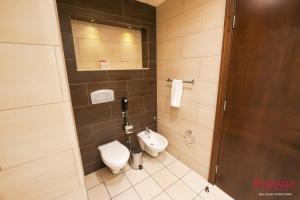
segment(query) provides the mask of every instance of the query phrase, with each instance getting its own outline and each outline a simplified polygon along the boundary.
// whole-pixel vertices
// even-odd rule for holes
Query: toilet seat
[[[98,147],[100,152],[101,152],[101,156],[103,161],[106,165],[111,167],[124,165],[128,160],[130,155],[129,152],[129,150],[122,144],[118,141],[114,141],[114,142],[109,143]]]

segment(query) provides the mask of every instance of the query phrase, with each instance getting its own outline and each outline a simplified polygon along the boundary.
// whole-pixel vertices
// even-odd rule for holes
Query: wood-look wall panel
[[[129,97],[129,122],[134,125],[135,133],[141,130],[147,125],[156,131],[156,123],[153,119],[156,115],[156,13],[156,8],[136,1],[112,0],[114,1],[102,0],[98,1],[92,0],[57,0],[58,11],[65,56],[75,118],[85,173],[87,174],[96,170],[104,166],[99,155],[97,147],[101,144],[117,139],[123,143],[126,139],[122,126],[123,125],[120,101],[121,96],[125,96]],[[143,65],[149,67],[149,69],[134,70],[92,71],[77,71],[70,20],[70,18],[86,21],[94,18],[95,23],[103,23],[114,26],[123,26],[127,25],[141,27],[144,33],[142,41],[144,44],[143,52],[144,56]],[[115,93],[115,101],[108,103],[95,105],[91,105],[90,93],[100,89],[112,89]],[[138,142],[134,136],[133,141]]]

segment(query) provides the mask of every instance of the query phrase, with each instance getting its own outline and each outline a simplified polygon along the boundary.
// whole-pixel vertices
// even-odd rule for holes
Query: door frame
[[[226,0],[225,20],[224,23],[223,39],[220,72],[219,79],[218,94],[216,108],[215,120],[213,138],[212,150],[210,163],[210,167],[208,181],[213,184],[217,183],[216,182],[216,175],[217,168],[219,161],[221,149],[223,131],[224,109],[228,84],[230,63],[231,57],[231,49],[233,33],[233,21],[235,13],[235,0]]]

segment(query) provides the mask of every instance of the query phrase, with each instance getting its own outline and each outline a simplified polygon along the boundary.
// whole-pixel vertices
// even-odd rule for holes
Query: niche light
[[[129,43],[134,43],[134,35],[132,33],[126,32],[124,33],[123,33],[121,37],[122,37],[122,42]]]

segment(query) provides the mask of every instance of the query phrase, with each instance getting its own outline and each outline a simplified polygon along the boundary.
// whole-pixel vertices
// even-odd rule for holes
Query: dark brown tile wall
[[[153,118],[156,114],[156,23],[155,18],[156,12],[154,7],[132,0],[57,0],[58,11],[65,58],[76,125],[79,142],[85,174],[90,173],[104,166],[98,151],[98,146],[116,139],[124,143],[127,138],[124,133],[122,126],[123,122],[121,115],[120,97],[125,96],[129,97],[129,122],[134,125],[135,133],[141,131],[146,125],[155,130],[157,129],[156,122]],[[143,56],[143,63],[147,63],[150,69],[146,70],[95,71],[77,72],[70,18],[86,20],[93,19],[97,22],[115,25],[122,25],[126,24],[142,28]],[[89,93],[100,89],[112,89],[115,93],[115,101],[108,103],[92,105]],[[132,140],[137,143],[136,134]]]

